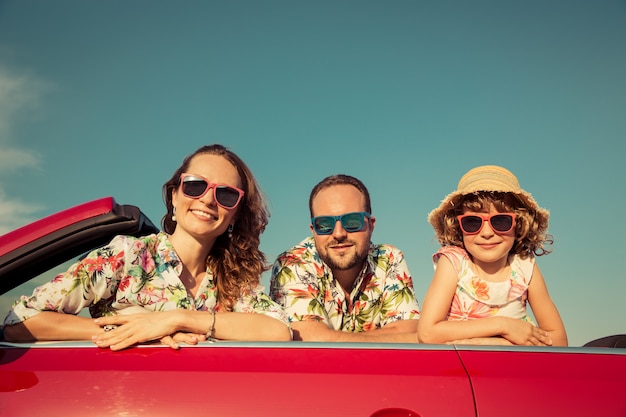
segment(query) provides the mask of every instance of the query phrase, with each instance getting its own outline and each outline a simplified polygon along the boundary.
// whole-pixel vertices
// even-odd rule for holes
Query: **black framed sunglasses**
[[[202,198],[211,188],[213,191],[213,197],[218,205],[226,209],[234,209],[239,203],[244,195],[244,191],[238,188],[225,184],[212,183],[202,176],[194,174],[185,173],[181,174],[180,187],[182,193],[187,197],[195,199]]]
[[[475,234],[479,233],[483,226],[484,222],[488,221],[492,229],[497,233],[506,233],[511,230],[515,224],[516,213],[499,213],[492,215],[484,215],[486,216],[470,214],[457,216],[462,231],[466,234]]]
[[[343,229],[348,232],[357,232],[363,229],[365,225],[365,218],[371,218],[371,214],[367,212],[352,212],[337,216],[319,216],[311,218],[311,223],[316,234],[321,235],[329,235],[333,233],[337,221],[340,221]]]

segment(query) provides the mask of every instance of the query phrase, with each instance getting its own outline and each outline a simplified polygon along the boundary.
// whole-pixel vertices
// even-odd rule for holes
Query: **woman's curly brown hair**
[[[524,201],[524,196],[508,192],[480,191],[458,196],[450,202],[450,208],[442,213],[439,219],[441,227],[438,227],[437,237],[441,246],[450,245],[463,247],[463,235],[457,217],[467,211],[480,212],[488,212],[492,204],[497,212],[516,212],[515,241],[510,253],[519,255],[524,258],[532,254],[541,256],[552,252],[545,247],[553,243],[552,236],[547,233],[548,223],[548,218],[546,214],[532,209],[532,205]]]
[[[265,254],[259,249],[260,241],[260,236],[267,226],[270,215],[265,198],[251,171],[247,166],[236,154],[219,144],[215,144],[201,147],[192,154],[186,157],[182,164],[163,186],[163,196],[167,211],[161,222],[164,231],[169,234],[173,233],[176,227],[176,222],[172,220],[173,211],[172,198],[172,192],[180,187],[180,177],[182,173],[186,172],[192,159],[199,154],[209,154],[222,156],[235,166],[241,179],[242,188],[245,193],[239,205],[231,237],[226,232],[217,238],[207,259],[207,267],[214,274],[217,290],[218,305],[227,311],[231,311],[234,303],[239,298],[251,287],[259,285],[261,274],[269,269]]]

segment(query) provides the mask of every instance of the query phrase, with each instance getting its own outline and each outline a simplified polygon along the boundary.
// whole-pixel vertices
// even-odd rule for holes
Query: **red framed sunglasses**
[[[507,233],[514,227],[516,215],[515,213],[498,213],[491,215],[481,215],[469,214],[457,216],[462,231],[466,234],[478,234],[487,220],[492,228],[497,233]]]
[[[234,209],[240,202],[245,192],[238,188],[225,184],[221,184],[209,182],[205,177],[196,174],[182,173],[180,179],[180,188],[182,193],[187,197],[195,199],[202,198],[211,188],[213,191],[213,197],[218,205],[226,209]]]

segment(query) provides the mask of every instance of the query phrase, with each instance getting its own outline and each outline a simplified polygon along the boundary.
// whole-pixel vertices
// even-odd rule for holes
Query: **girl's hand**
[[[552,346],[552,341],[548,333],[548,332],[528,322],[522,320],[503,317],[506,320],[505,325],[505,329],[501,336],[516,345],[537,346]]]
[[[446,344],[471,345],[506,345],[511,346],[513,343],[506,339],[502,337],[480,337],[478,338],[462,339],[446,342]]]

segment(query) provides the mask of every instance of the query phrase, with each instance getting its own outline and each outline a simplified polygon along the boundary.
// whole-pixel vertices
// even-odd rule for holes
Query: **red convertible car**
[[[626,416],[626,335],[615,335],[590,342],[583,347],[546,348],[409,344],[269,342],[207,342],[174,350],[156,344],[146,344],[119,351],[98,348],[90,342],[54,342],[18,344],[0,340],[0,415],[4,417],[25,416],[182,416],[189,414],[207,416],[295,416],[458,417],[545,416]],[[0,313],[4,316],[13,300],[63,270],[80,255],[107,242],[116,234],[143,235],[158,230],[137,207],[117,204],[113,198],[108,197],[65,210],[0,237]]]

